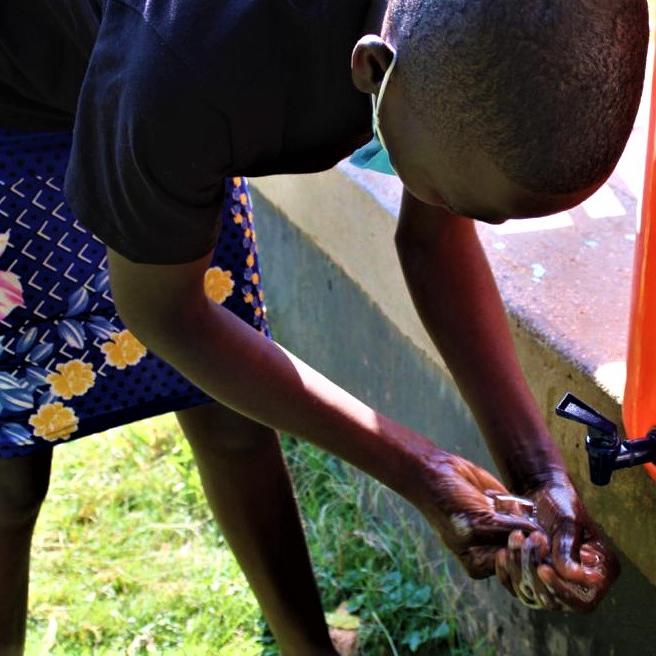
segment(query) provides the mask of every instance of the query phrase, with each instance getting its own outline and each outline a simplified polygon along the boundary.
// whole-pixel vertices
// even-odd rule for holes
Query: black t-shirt
[[[40,0],[9,0],[0,5],[0,126],[31,130],[73,129],[73,147],[65,182],[65,194],[77,218],[109,246],[134,262],[181,263],[199,258],[215,247],[225,176],[319,171],[330,167],[370,138],[370,100],[353,87],[350,75],[350,53],[361,33],[370,0]]]

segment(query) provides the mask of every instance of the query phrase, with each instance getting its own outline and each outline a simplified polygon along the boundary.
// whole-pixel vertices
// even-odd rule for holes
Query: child
[[[177,416],[195,451],[210,503],[243,567],[284,654],[334,654],[324,624],[289,483],[273,429],[289,431],[348,460],[415,503],[474,577],[494,574],[531,606],[591,608],[601,599],[616,574],[614,560],[585,513],[518,366],[498,294],[469,217],[496,222],[512,216],[535,216],[560,211],[585,199],[608,177],[626,142],[640,97],[647,38],[647,10],[642,0],[524,2],[519,8],[509,0],[381,0],[210,2],[79,1],[64,11],[45,0],[0,10],[0,126],[20,131],[74,131],[63,189],[73,217],[107,246],[111,291],[128,333],[113,315],[108,321],[133,347],[155,353],[208,395]],[[533,523],[496,512],[486,491],[506,489],[488,474],[368,408],[292,356],[220,302],[231,284],[256,317],[264,317],[247,196],[232,196],[237,176],[316,171],[327,168],[371,139],[371,106],[365,93],[377,96],[375,117],[377,141],[371,142],[366,161],[377,167],[389,146],[389,159],[406,187],[397,234],[398,255],[419,313],[476,416],[508,487],[537,501],[552,546],[553,565],[533,569],[521,591],[511,563],[546,554],[547,536],[536,531],[501,548],[513,528],[531,532]],[[23,466],[0,470],[3,498],[0,551],[14,556],[14,566],[0,574],[25,599],[29,537],[46,485],[49,460],[42,449]],[[212,258],[232,225],[242,225],[248,261],[235,273]],[[72,313],[85,299],[81,292],[58,320],[58,335],[82,343],[100,320]],[[20,653],[24,619],[0,597],[0,617],[13,627],[5,653]],[[28,418],[5,431],[11,441],[38,440]],[[206,272],[219,266],[217,299],[207,298]],[[53,362],[42,376],[51,388],[66,375]],[[30,168],[3,182],[19,189],[23,173],[48,180],[46,173]],[[581,567],[581,542],[598,564],[594,570]],[[13,338],[29,342],[31,325]],[[16,300],[19,280],[6,278]]]

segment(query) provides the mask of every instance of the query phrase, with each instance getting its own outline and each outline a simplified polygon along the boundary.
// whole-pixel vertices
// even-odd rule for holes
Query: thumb
[[[582,527],[575,521],[567,521],[557,529],[553,537],[552,548],[552,555],[554,568],[559,576],[567,580],[580,583],[586,582],[586,573],[580,561],[580,551],[583,535]]]
[[[530,518],[496,512],[491,512],[472,520],[471,531],[471,543],[477,545],[505,545],[511,532],[518,530],[527,533],[541,530],[540,526]]]
[[[496,564],[496,560],[498,549],[487,547],[470,547],[457,556],[465,568],[469,576],[474,579],[482,579],[487,578],[495,574]]]

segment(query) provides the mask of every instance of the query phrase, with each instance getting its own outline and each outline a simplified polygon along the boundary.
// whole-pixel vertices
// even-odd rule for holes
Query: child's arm
[[[515,517],[496,512],[488,490],[503,492],[505,488],[485,471],[438,448],[430,441],[369,408],[219,305],[207,300],[203,288],[203,277],[209,262],[209,255],[188,264],[172,265],[135,264],[109,249],[110,280],[117,309],[128,328],[148,347],[215,399],[261,423],[303,438],[339,456],[370,474],[414,504],[441,535],[446,545],[453,550],[472,576],[482,577],[493,574],[496,553],[513,529],[531,531],[536,525],[523,517]]]
[[[395,241],[407,284],[421,319],[452,373],[461,392],[475,416],[504,480],[514,492],[538,498],[553,543],[552,554],[557,573],[583,584],[590,583],[579,564],[579,549],[581,542],[591,540],[597,534],[565,472],[565,466],[525,380],[516,355],[503,304],[484,252],[477,237],[473,220],[451,215],[446,210],[421,203],[405,192]],[[584,601],[589,606],[597,604],[614,578],[616,570],[611,566],[597,593]],[[604,554],[607,560],[614,561],[612,554]]]
[[[476,233],[473,220],[451,215],[446,210],[419,202],[406,192],[404,196],[396,236],[397,249],[406,281],[418,312],[429,334],[443,357],[485,437],[502,477],[514,492],[522,494],[549,479],[554,471],[564,472],[566,468],[527,384],[516,355],[504,308],[492,273]]]

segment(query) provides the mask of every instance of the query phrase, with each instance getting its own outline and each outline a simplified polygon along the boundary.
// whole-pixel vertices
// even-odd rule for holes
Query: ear
[[[387,68],[391,65],[394,55],[393,49],[379,35],[364,35],[357,43],[353,51],[351,63],[353,82],[357,89],[364,93],[371,94],[377,93]]]

